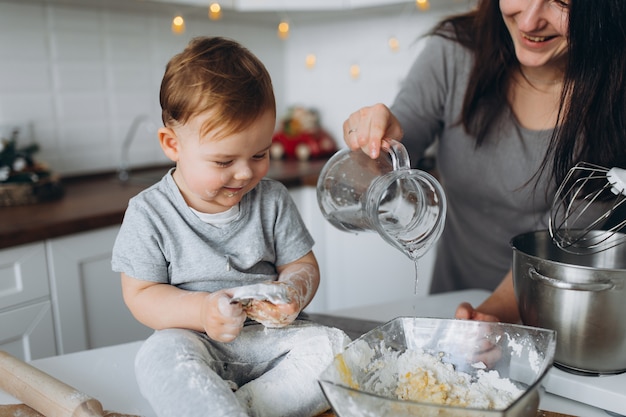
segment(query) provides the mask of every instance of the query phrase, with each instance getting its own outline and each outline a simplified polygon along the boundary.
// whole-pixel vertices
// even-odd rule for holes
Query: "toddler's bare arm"
[[[234,340],[240,332],[246,317],[240,304],[230,304],[231,295],[226,290],[213,293],[183,290],[169,284],[146,281],[134,278],[122,273],[122,289],[125,302],[136,319],[145,325],[154,329],[179,328],[189,329],[204,332],[213,339],[218,341],[227,342]]]

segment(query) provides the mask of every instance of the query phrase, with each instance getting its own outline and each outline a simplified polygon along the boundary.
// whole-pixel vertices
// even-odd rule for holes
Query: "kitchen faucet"
[[[123,141],[122,146],[118,171],[118,179],[123,182],[127,182],[130,177],[129,154],[130,145],[134,139],[139,128],[144,123],[150,126],[154,125],[151,119],[147,114],[140,114],[135,116],[131,123]]]

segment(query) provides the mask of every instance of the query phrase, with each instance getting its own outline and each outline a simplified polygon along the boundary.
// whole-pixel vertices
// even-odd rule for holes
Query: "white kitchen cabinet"
[[[42,242],[0,250],[0,348],[23,360],[30,360],[56,355],[55,336],[53,330],[49,286],[45,250],[45,246]]]
[[[55,322],[58,338],[57,350],[62,354],[144,339],[153,331],[138,322],[131,314],[123,301],[119,274],[111,270],[111,252],[119,227],[116,226],[48,240],[47,245]]]

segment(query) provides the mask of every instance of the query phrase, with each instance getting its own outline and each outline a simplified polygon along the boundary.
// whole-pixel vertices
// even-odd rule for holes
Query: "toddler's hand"
[[[246,315],[239,303],[230,303],[231,298],[225,291],[217,291],[207,295],[203,303],[201,313],[203,326],[206,333],[211,339],[222,342],[230,342],[236,338],[241,331]]]

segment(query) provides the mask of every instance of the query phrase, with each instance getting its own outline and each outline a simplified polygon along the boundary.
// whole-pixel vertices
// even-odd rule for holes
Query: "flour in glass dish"
[[[431,403],[450,406],[501,410],[505,409],[519,397],[523,394],[523,391],[507,378],[501,378],[498,372],[494,370],[488,371],[484,370],[480,363],[472,365],[478,369],[474,376],[464,372],[457,371],[452,364],[442,362],[439,357],[417,350],[410,350],[399,354],[390,352],[378,361],[375,389],[384,389],[397,382],[396,388],[390,393],[399,399]]]

